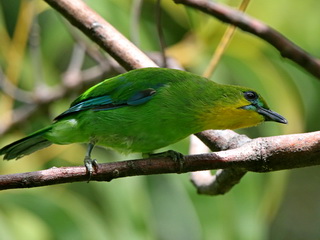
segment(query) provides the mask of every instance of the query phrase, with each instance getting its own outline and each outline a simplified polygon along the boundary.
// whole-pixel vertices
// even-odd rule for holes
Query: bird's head
[[[262,97],[258,95],[255,91],[250,90],[248,91],[244,91],[243,94],[244,97],[249,103],[250,104],[239,107],[239,109],[247,110],[248,111],[252,111],[259,114],[259,115],[263,117],[265,121],[273,121],[281,123],[286,124],[288,123],[286,119],[282,116],[274,111],[270,110],[268,106]]]
[[[234,129],[250,127],[265,121],[272,121],[287,124],[287,121],[284,117],[270,109],[264,99],[257,93],[250,89],[236,86],[220,85],[223,87],[220,91],[219,98],[215,98],[214,101],[209,110],[207,108],[205,113],[201,117],[206,129]]]

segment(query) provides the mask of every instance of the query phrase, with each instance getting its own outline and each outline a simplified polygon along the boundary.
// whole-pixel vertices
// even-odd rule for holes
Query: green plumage
[[[5,154],[5,160],[16,159],[18,159],[24,156],[32,153],[36,151],[47,147],[51,145],[53,143],[45,138],[44,139],[44,134],[52,127],[50,126],[48,127],[40,130],[26,137],[6,146],[0,150],[0,155],[1,155]]]
[[[4,159],[12,159],[21,157],[48,146],[52,143],[59,144],[68,144],[78,142],[92,143],[113,148],[121,152],[137,152],[148,153],[176,142],[191,134],[207,129],[232,129],[253,126],[265,120],[271,120],[286,123],[284,118],[270,110],[263,99],[258,94],[247,88],[235,86],[217,84],[205,78],[186,72],[172,69],[152,68],[146,68],[132,71],[106,80],[92,87],[82,94],[73,102],[68,110],[58,116],[52,125],[29,136],[0,149],[0,155],[4,155]]]

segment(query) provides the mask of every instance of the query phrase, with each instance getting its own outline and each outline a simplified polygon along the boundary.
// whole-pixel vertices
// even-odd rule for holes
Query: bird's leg
[[[151,153],[145,154],[149,157],[161,158],[162,157],[169,157],[175,162],[179,164],[179,172],[177,173],[181,173],[183,169],[184,161],[184,155],[178,152],[171,150],[169,150],[164,152],[158,153]],[[144,153],[143,156],[145,156]]]
[[[92,142],[91,141],[88,145],[87,151],[86,155],[84,159],[84,164],[86,168],[87,172],[89,175],[88,183],[90,181],[92,174],[95,169],[96,172],[98,168],[98,164],[96,159],[92,160],[91,158],[91,154],[92,150],[94,147],[94,143]]]

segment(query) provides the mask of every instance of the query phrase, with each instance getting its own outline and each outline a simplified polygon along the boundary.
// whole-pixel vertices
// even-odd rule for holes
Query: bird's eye
[[[244,92],[244,97],[249,101],[253,101],[258,99],[258,94],[256,92],[252,91],[246,91],[248,92]]]

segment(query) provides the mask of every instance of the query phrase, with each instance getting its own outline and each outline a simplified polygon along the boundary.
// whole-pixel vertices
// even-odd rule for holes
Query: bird
[[[95,145],[105,146],[123,153],[137,152],[151,156],[157,150],[179,141],[195,133],[210,129],[235,129],[251,127],[266,121],[273,121],[287,125],[287,120],[279,114],[271,110],[262,96],[252,89],[240,86],[220,84],[208,79],[186,71],[164,68],[143,68],[130,71],[102,81],[87,90],[71,103],[70,108],[56,117],[52,124],[8,145],[0,149],[0,155],[4,155],[4,160],[17,159],[54,144],[62,145],[76,143],[87,143],[88,147],[84,160],[84,164],[90,177],[98,166],[96,160],[91,158],[91,153]],[[172,155],[175,151],[167,151]]]

